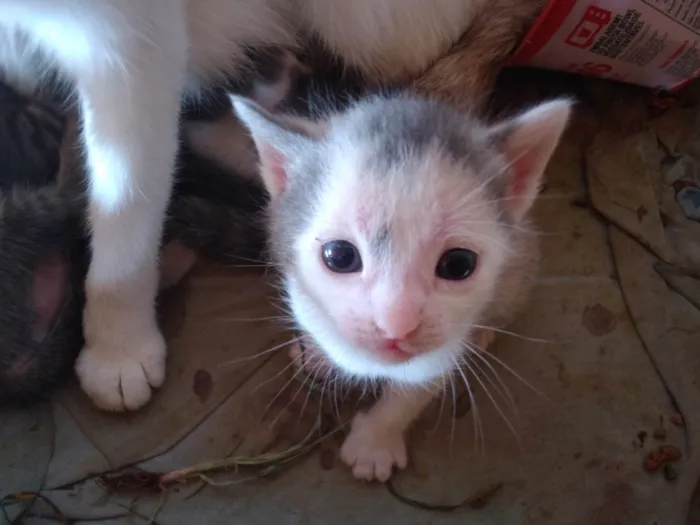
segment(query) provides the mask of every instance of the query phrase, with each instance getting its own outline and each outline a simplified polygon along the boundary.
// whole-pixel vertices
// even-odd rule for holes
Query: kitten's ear
[[[286,189],[290,172],[289,166],[304,150],[313,146],[323,135],[323,129],[321,125],[307,119],[282,115],[275,115],[248,99],[232,95],[230,98],[237,116],[249,130],[255,143],[259,157],[261,175],[264,183],[273,200],[279,198]]]
[[[538,193],[544,171],[554,152],[567,125],[572,109],[572,102],[567,99],[558,99],[537,106],[514,118],[491,129],[490,135],[498,143],[512,167],[506,189],[507,199],[505,203],[515,220],[521,220],[532,205]]]

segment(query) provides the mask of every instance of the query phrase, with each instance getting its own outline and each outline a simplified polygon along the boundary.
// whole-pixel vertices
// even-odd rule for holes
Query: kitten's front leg
[[[158,284],[158,252],[176,152],[179,110],[187,56],[187,33],[179,2],[173,2],[163,19],[149,21],[141,38],[130,38],[111,44],[109,59],[91,68],[78,69],[76,77],[81,104],[90,186],[89,218],[92,230],[92,259],[86,283],[86,305],[84,315],[85,346],[76,364],[76,371],[82,387],[99,408],[116,411],[138,409],[151,398],[151,389],[161,385],[165,377],[166,346],[156,322],[155,301]],[[95,34],[97,50],[103,43]]]
[[[374,479],[384,482],[390,478],[394,467],[406,468],[408,459],[405,441],[405,432],[440,391],[435,385],[415,386],[390,386],[384,389],[378,402],[367,412],[358,412],[353,420],[350,433],[341,448],[341,459],[352,468],[355,477],[370,481]],[[473,344],[481,351],[486,351],[494,339],[494,333],[489,330],[478,330],[472,337]]]
[[[353,420],[350,433],[341,447],[341,459],[351,467],[355,477],[370,481],[374,479],[384,482],[390,478],[394,466],[405,469],[408,460],[405,441],[405,432],[439,391],[431,387],[395,386],[389,385],[383,390],[379,400],[368,412],[358,412]]]

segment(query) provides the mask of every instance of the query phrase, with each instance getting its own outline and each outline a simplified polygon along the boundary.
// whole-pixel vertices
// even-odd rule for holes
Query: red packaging
[[[589,76],[595,76],[669,91],[679,89],[700,74],[700,0],[550,0],[511,59],[510,66],[526,66],[567,71]]]

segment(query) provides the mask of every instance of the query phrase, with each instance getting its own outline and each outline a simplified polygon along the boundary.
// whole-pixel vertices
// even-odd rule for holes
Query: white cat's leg
[[[408,386],[403,387],[391,386],[384,389],[378,402],[366,413],[358,412],[353,420],[350,433],[341,448],[341,457],[345,463],[352,467],[353,474],[358,478],[370,481],[376,479],[383,482],[388,480],[392,473],[393,467],[403,468],[407,466],[407,454],[405,442],[405,433],[439,391],[439,387],[427,384],[424,388]],[[494,333],[489,330],[480,330],[473,335],[473,343],[480,351],[486,351],[494,338]]]
[[[165,343],[157,327],[154,306],[158,281],[157,256],[166,204],[169,197],[177,140],[178,117],[188,49],[184,0],[0,0],[0,32],[28,35],[23,43],[34,49],[43,49],[76,84],[83,120],[82,124],[90,184],[89,220],[92,230],[92,259],[86,283],[87,300],[84,318],[86,345],[79,357],[76,368],[82,387],[99,407],[109,410],[137,409],[151,398],[151,388],[162,384],[165,374]],[[21,56],[6,45],[0,58],[3,65],[22,66]]]
[[[355,477],[370,481],[374,479],[384,482],[388,480],[392,473],[394,467],[406,468],[408,460],[404,435],[412,423],[416,420],[423,410],[439,392],[433,388],[387,386],[382,392],[380,399],[368,412],[358,412],[353,420],[350,433],[341,447],[341,459],[351,467]]]
[[[82,386],[98,407],[109,410],[138,409],[151,398],[151,388],[161,386],[165,377],[165,343],[157,326],[154,306],[158,282],[157,260],[165,210],[170,192],[174,160],[178,144],[177,137],[179,108],[186,63],[187,44],[184,20],[171,11],[168,17],[169,27],[159,21],[149,28],[150,37],[126,43],[118,51],[122,63],[77,77],[84,119],[85,143],[91,183],[89,217],[92,230],[92,259],[86,283],[86,305],[84,317],[86,344],[75,367]],[[169,10],[177,11],[179,2],[167,0]]]

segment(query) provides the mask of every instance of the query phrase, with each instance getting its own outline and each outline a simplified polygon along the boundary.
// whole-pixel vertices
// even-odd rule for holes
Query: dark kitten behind
[[[82,340],[81,320],[83,297],[82,281],[86,270],[87,244],[82,225],[82,205],[76,196],[67,194],[52,186],[41,188],[22,188],[10,190],[9,194],[0,194],[0,331],[0,405],[29,402],[54,388],[59,381],[70,373]]]
[[[5,191],[19,186],[34,188],[52,183],[60,163],[60,147],[66,128],[66,116],[58,110],[58,97],[51,97],[47,92],[38,91],[29,95],[23,93],[0,81],[0,166],[2,170],[0,177],[0,189]]]

